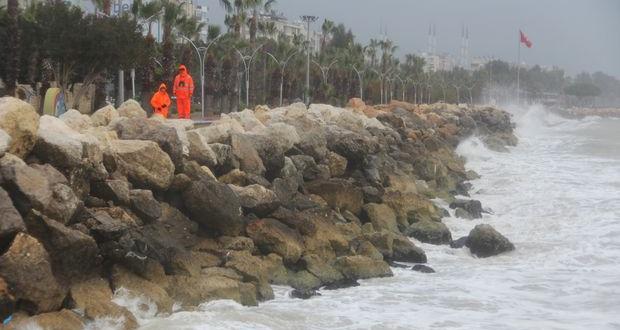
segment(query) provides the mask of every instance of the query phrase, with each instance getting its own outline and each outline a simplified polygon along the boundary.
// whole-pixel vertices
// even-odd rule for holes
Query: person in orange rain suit
[[[179,72],[174,81],[173,92],[177,99],[177,105],[178,117],[181,119],[190,119],[191,98],[193,94],[194,89],[194,85],[192,77],[189,74],[186,67],[182,63],[179,67]]]
[[[152,97],[150,102],[155,114],[159,114],[165,118],[168,118],[170,105],[171,105],[171,101],[169,96],[167,92],[167,87],[163,82],[159,87],[158,91],[154,93],[153,97]]]

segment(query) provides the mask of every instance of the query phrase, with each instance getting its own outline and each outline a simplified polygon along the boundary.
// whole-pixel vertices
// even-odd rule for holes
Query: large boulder
[[[361,189],[348,181],[341,179],[331,179],[327,180],[317,180],[306,184],[306,188],[309,192],[320,196],[333,208],[337,208],[342,211],[347,210],[357,215],[361,211],[364,197]]]
[[[14,206],[7,192],[1,187],[0,188],[0,250],[4,250],[10,243],[18,232],[22,232],[26,230],[26,227],[21,216]]]
[[[364,210],[364,214],[368,220],[372,223],[374,228],[379,231],[382,230],[387,230],[394,233],[400,233],[398,226],[397,219],[395,214],[393,210],[388,206],[384,204],[369,203],[369,204],[364,205],[363,210]]]
[[[196,129],[195,131],[203,136],[209,144],[217,143],[226,144],[230,143],[231,134],[236,133],[243,133],[244,129],[237,121],[229,119],[222,119],[208,126]]]
[[[392,245],[393,249],[393,253],[390,259],[391,260],[399,262],[422,263],[427,263],[427,257],[425,253],[422,249],[418,247],[406,237],[399,235],[394,236]]]
[[[91,195],[102,199],[107,201],[111,201],[118,205],[130,205],[130,189],[129,184],[126,180],[121,180],[109,179],[111,180],[99,181],[95,181],[91,183]]]
[[[427,243],[440,245],[441,244],[449,244],[451,241],[451,234],[449,230],[446,225],[438,221],[432,221],[422,220],[424,221],[419,221],[411,225],[406,231],[407,235],[415,238],[422,242]]]
[[[66,123],[69,127],[78,132],[83,133],[92,127],[93,127],[93,123],[91,118],[87,115],[80,113],[78,110],[72,109],[66,112],[59,117],[62,121]]]
[[[143,109],[137,101],[131,99],[122,103],[117,110],[119,115],[122,117],[142,119],[147,119],[147,112]]]
[[[9,150],[11,143],[11,136],[2,129],[0,129],[0,157],[4,156],[5,152]]]
[[[327,163],[330,170],[331,176],[335,177],[339,177],[344,175],[346,171],[348,163],[346,158],[334,152],[329,152],[327,155]]]
[[[231,236],[237,236],[243,231],[243,222],[241,216],[241,205],[237,196],[228,185],[212,180],[203,179],[198,181],[193,181],[183,193],[183,201],[185,206],[190,213],[192,219],[206,227],[217,230],[223,234]]]
[[[276,194],[271,190],[257,184],[253,184],[245,187],[240,187],[233,185],[228,185],[239,197],[240,204],[246,212],[255,214],[261,217],[266,216],[276,210],[280,206],[280,202]]]
[[[23,158],[28,155],[34,146],[36,141],[36,136],[39,124],[39,116],[31,105],[18,99],[11,97],[2,97],[0,100],[0,129],[4,130],[11,138],[8,150],[11,153]]]
[[[253,284],[240,282],[231,278],[222,276],[207,276],[203,275],[194,277],[177,275],[175,276],[170,276],[170,282],[171,284],[169,289],[170,295],[175,301],[179,301],[184,306],[195,306],[212,300],[227,299],[233,300],[243,305],[250,306],[254,306],[258,305],[257,292],[256,288]]]
[[[85,328],[85,323],[79,314],[73,311],[65,309],[55,312],[44,313],[24,318],[15,318],[14,320],[7,324],[6,329],[9,330],[36,329],[55,330],[81,330]]]
[[[148,190],[131,190],[130,195],[131,207],[132,211],[142,219],[146,223],[154,221],[158,219],[162,214],[162,209],[160,204],[153,196],[152,191]]]
[[[240,165],[240,169],[245,172],[259,175],[263,175],[265,173],[266,169],[258,152],[254,147],[251,137],[243,134],[234,133],[231,137],[231,142],[232,152],[236,159],[238,159]]]
[[[303,264],[304,263],[307,270],[309,272],[315,276],[324,284],[329,284],[338,282],[343,280],[344,276],[337,270],[332,266],[327,263],[318,256],[314,254],[307,254],[302,257]]]
[[[218,164],[218,155],[216,154],[208,143],[206,138],[201,134],[195,130],[187,131],[187,137],[189,145],[189,159],[194,160],[200,164],[213,168]]]
[[[108,126],[111,122],[119,117],[118,111],[111,105],[108,105],[94,112],[91,116],[91,121],[94,126]]]
[[[78,132],[70,127],[65,122],[55,117],[46,115],[41,117],[38,131],[37,132],[37,140],[34,151],[40,159],[53,165],[58,168],[71,168],[76,167],[82,164],[82,159],[92,157],[94,162],[100,164],[103,160],[101,151],[99,147],[99,143],[96,138]]]
[[[285,263],[292,264],[296,263],[301,256],[304,249],[301,237],[298,232],[290,228],[284,224],[274,219],[263,219],[250,222],[246,228],[248,236],[253,239],[255,244],[264,254],[275,253],[281,256]]]
[[[64,283],[86,277],[93,273],[99,266],[101,262],[98,246],[92,237],[74,229],[69,228],[62,224],[41,214],[37,210],[32,210],[25,220],[29,233],[40,241],[48,252],[51,258],[53,269],[59,280]]]
[[[4,185],[12,199],[16,208],[22,215],[26,215],[31,209],[36,209],[53,218],[64,223],[68,223],[71,219],[78,208],[81,204],[81,202],[69,187],[61,183],[50,184],[44,172],[41,171],[34,167],[27,166],[22,160],[12,155],[6,154],[0,161],[0,173],[4,181]]]
[[[470,232],[467,240],[466,245],[474,255],[483,258],[492,256],[506,252],[511,251],[515,249],[514,245],[505,237],[488,224],[481,224],[474,227]]]
[[[65,295],[65,291],[61,288],[52,272],[51,264],[49,255],[41,243],[31,236],[23,233],[18,233],[15,238],[9,249],[0,258],[0,277],[4,278],[13,290],[16,299],[21,302],[20,307],[31,313],[41,313],[58,310],[61,306]]]
[[[483,211],[482,206],[480,201],[474,200],[464,200],[458,199],[448,205],[450,208],[458,210],[460,209],[466,211],[461,217],[467,217],[468,214],[473,218],[482,218],[482,213]]]
[[[111,277],[111,283],[114,290],[127,289],[132,296],[143,297],[156,304],[158,312],[159,313],[167,314],[172,312],[173,301],[168,294],[165,289],[153,282],[139,276],[133,273],[121,266],[116,265],[112,268]]]
[[[175,168],[170,158],[166,153],[162,151],[156,143],[151,141],[131,140],[116,140],[111,142],[110,151],[115,159],[118,167],[133,183],[140,187],[144,187],[159,190],[166,190],[172,183],[174,176]]]
[[[381,260],[372,259],[365,256],[358,255],[354,256],[345,256],[337,259],[334,265],[335,269],[341,272],[346,278],[355,280],[358,279],[365,279],[377,277],[385,277],[392,276],[393,274],[388,264]]]
[[[68,297],[67,304],[73,308],[83,311],[84,315],[88,320],[93,321],[106,318],[113,319],[119,319],[123,329],[128,330],[137,328],[138,324],[133,314],[124,307],[120,306],[112,301],[113,294],[107,281],[101,278],[95,278],[80,282],[71,286]]]
[[[183,144],[179,137],[176,129],[162,124],[152,120],[148,120],[137,118],[122,120],[116,122],[112,125],[119,138],[123,140],[139,140],[152,141],[157,143],[163,151],[167,153],[177,168],[182,167],[183,153]]]

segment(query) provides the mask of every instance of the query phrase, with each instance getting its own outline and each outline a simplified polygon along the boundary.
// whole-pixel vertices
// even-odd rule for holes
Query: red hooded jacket
[[[192,78],[189,74],[186,67],[183,65],[179,65],[179,74],[175,77],[174,81],[173,90],[173,94],[178,98],[189,99],[193,95],[194,89],[194,83]]]

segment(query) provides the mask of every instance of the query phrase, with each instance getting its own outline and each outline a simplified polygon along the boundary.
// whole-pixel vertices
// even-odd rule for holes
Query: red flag
[[[527,48],[532,48],[532,43],[526,35],[520,30],[520,42],[524,44]]]

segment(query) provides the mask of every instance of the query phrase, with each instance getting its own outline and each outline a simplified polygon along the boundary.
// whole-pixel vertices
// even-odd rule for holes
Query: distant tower
[[[463,68],[465,69],[469,69],[469,36],[468,27],[463,24],[462,26],[461,37],[461,47],[459,57],[460,57],[459,61],[459,65]]]
[[[428,34],[427,47],[427,52],[429,55],[432,54],[432,24],[429,24]]]
[[[437,50],[437,37],[436,30],[436,26],[433,22],[433,34],[432,41],[433,39],[432,48],[432,53],[435,54],[436,54]]]
[[[435,24],[431,23],[430,25],[429,23],[428,38],[428,54],[433,56],[436,52],[436,47],[437,43],[436,38],[436,28]]]

